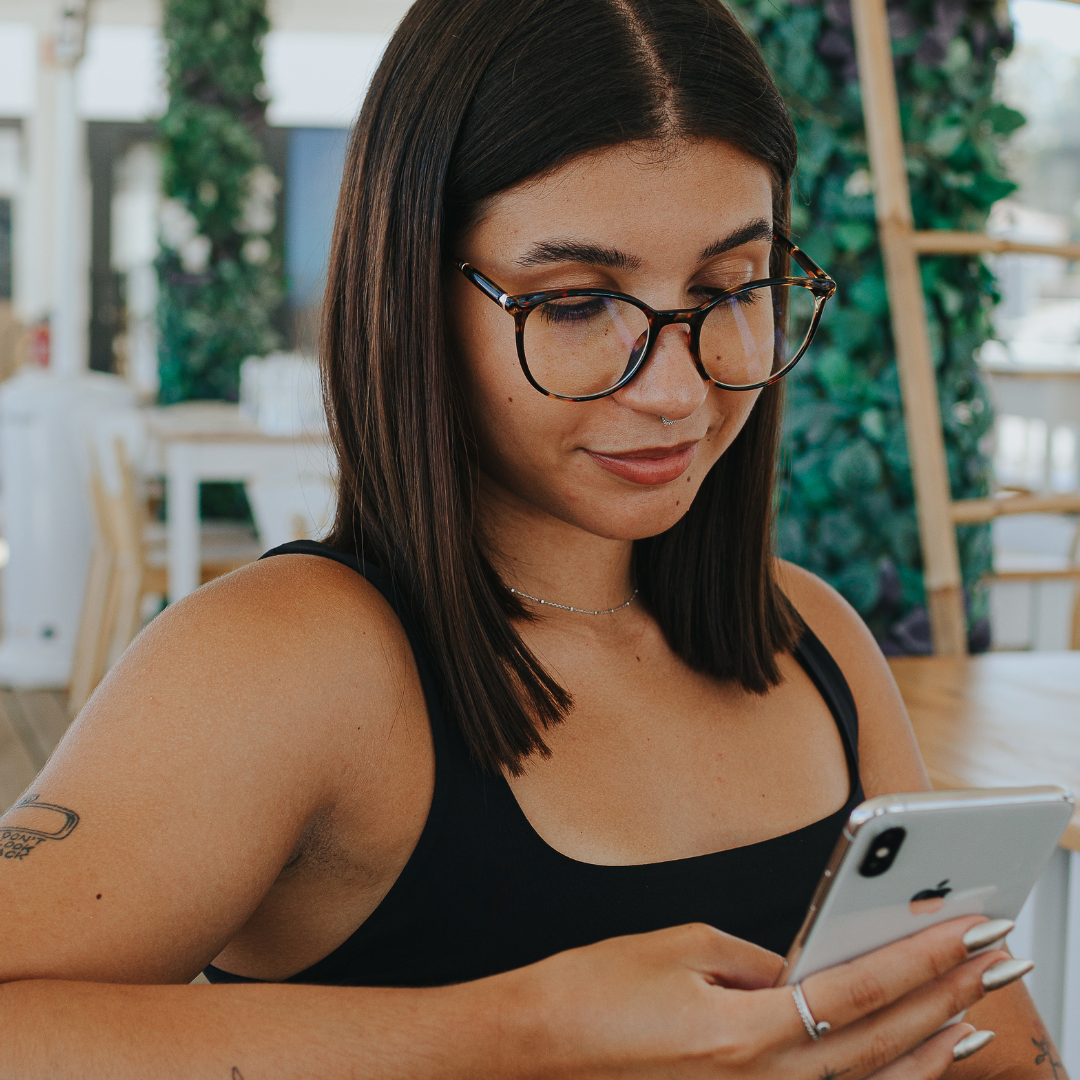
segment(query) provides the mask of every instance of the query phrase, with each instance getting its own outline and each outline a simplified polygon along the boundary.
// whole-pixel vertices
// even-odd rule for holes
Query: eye
[[[601,315],[605,309],[605,299],[601,297],[572,297],[547,302],[542,305],[540,311],[541,318],[547,322],[557,324],[583,322]]]
[[[751,289],[737,294],[733,299],[737,301],[742,306],[752,306],[761,302],[762,298],[763,289]]]

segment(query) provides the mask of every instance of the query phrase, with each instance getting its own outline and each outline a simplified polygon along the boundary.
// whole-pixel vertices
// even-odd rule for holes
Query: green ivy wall
[[[736,0],[735,8],[761,45],[799,130],[800,160],[792,211],[792,230],[799,243],[836,278],[840,287],[812,352],[790,379],[779,539],[781,554],[830,581],[862,614],[888,653],[922,653],[930,649],[913,494],[881,258],[876,229],[848,0]],[[999,161],[1002,139],[1024,122],[1019,114],[992,100],[995,68],[1013,46],[1007,9],[981,0],[906,0],[888,5],[916,227],[983,230],[990,205],[1014,190]],[[997,298],[992,275],[979,259],[949,257],[922,260],[953,497],[986,495],[991,477],[984,439],[992,427],[992,410],[972,357],[991,332],[990,315]],[[992,568],[989,526],[972,526],[958,530],[963,579],[969,595],[969,634],[973,649],[985,649],[989,641],[986,592],[979,580]]]
[[[274,205],[281,184],[266,164],[259,134],[266,122],[261,43],[267,30],[266,0],[164,0],[169,106],[159,128],[164,156],[162,246],[157,264],[160,278],[159,322],[160,402],[168,404],[188,399],[237,399],[240,363],[250,355],[265,355],[279,344],[270,317],[283,295],[282,261]]]

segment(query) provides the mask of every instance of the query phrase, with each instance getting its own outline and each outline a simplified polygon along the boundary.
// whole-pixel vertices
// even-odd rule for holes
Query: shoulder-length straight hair
[[[339,467],[339,504],[329,543],[379,564],[406,598],[426,639],[446,706],[479,763],[517,773],[529,754],[547,754],[542,731],[565,716],[573,701],[523,644],[510,619],[530,617],[498,578],[476,532],[477,463],[470,422],[455,375],[445,321],[443,280],[453,243],[491,196],[584,152],[633,141],[662,150],[681,139],[716,138],[735,145],[764,163],[773,174],[775,226],[784,229],[797,142],[788,115],[758,51],[720,0],[417,0],[397,30],[375,74],[352,138],[344,174],[327,282],[322,348],[327,409]],[[772,551],[774,474],[782,389],[764,390],[742,432],[704,481],[687,514],[667,532],[635,543],[634,562],[639,592],[675,651],[691,666],[762,694],[779,681],[777,654],[794,647],[799,622],[774,580]]]

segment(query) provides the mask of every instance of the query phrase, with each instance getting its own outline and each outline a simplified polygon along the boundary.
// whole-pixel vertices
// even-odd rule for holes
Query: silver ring
[[[816,1021],[808,1006],[800,983],[796,983],[791,990],[795,1004],[805,1028],[810,1037],[816,1041],[831,1030],[831,1024],[826,1021]]]
[[[679,422],[679,420],[672,421],[665,418],[665,417],[661,416],[660,419],[664,425],[673,425]]]

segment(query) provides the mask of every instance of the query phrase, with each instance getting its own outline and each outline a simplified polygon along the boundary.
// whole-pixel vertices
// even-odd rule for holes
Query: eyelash
[[[568,302],[550,301],[544,304],[541,311],[541,318],[552,324],[562,324],[585,321],[601,313],[604,303],[603,298],[582,298],[576,303]],[[760,289],[747,292],[739,293],[733,298],[741,306],[753,306],[761,302],[762,297]],[[699,287],[690,291],[705,295],[706,301],[726,290]]]
[[[541,315],[545,320],[554,324],[583,321],[600,313],[604,303],[603,298],[586,298],[576,303],[569,303],[549,302],[543,305]]]

